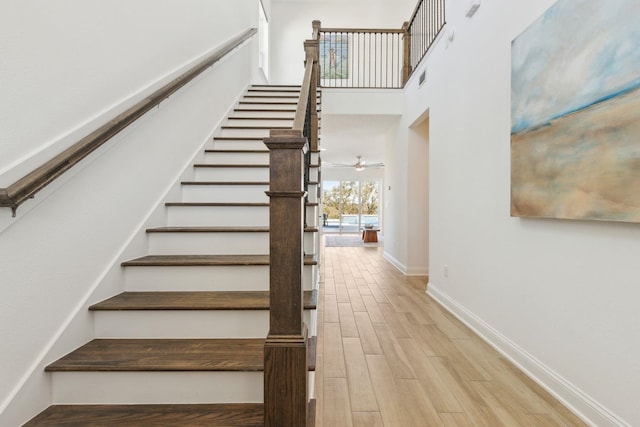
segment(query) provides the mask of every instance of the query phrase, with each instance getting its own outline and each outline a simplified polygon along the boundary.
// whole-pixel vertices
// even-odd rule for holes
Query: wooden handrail
[[[257,29],[252,28],[235,37],[205,59],[178,77],[114,118],[57,155],[12,184],[5,188],[0,188],[0,207],[11,207],[14,217],[18,207],[24,202],[90,154],[128,126],[188,83],[200,74],[257,33]]]
[[[304,126],[309,99],[310,87],[312,82],[312,78],[315,58],[317,51],[318,42],[315,40],[307,40],[305,43],[305,53],[306,57],[305,62],[305,71],[298,104],[294,121],[292,127],[295,130],[302,131]]]

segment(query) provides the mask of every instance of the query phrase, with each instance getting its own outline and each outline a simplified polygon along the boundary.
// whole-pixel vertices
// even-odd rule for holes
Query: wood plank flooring
[[[583,422],[425,294],[427,278],[407,278],[383,259],[381,247],[323,247],[318,327],[316,373],[317,427],[382,426],[389,427],[430,426],[585,426]]]

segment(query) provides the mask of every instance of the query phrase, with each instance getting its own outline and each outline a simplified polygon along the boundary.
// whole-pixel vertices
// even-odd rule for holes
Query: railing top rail
[[[404,31],[401,29],[383,29],[377,28],[379,29],[365,28],[321,28],[320,31],[325,33],[329,32],[334,33],[365,33],[388,34],[402,34]]]
[[[411,28],[418,13],[420,8],[424,2],[424,0],[419,0],[417,3],[413,12],[410,19],[406,22],[408,22],[408,24],[407,28]]]
[[[292,129],[299,131],[303,131],[309,99],[309,95],[312,82],[314,60],[317,53],[317,40],[307,40],[305,43],[305,50],[306,58],[305,71],[301,89],[300,96],[296,111],[294,122],[293,121]]]
[[[152,109],[232,51],[257,33],[257,29],[251,28],[235,37],[195,66],[191,68],[178,77],[139,102],[51,159],[5,188],[0,188],[0,207],[12,207],[14,217],[18,207],[24,202],[94,151],[133,122]]]

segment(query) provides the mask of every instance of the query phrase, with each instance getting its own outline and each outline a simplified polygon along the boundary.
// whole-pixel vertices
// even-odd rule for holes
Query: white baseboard
[[[399,261],[391,255],[385,250],[383,253],[384,258],[406,276],[428,276],[428,267],[409,267]]]
[[[428,268],[424,267],[408,267],[406,272],[405,275],[408,276],[428,276],[429,272]]]
[[[469,327],[496,350],[512,362],[534,381],[550,393],[589,425],[594,426],[631,427],[631,425],[618,417],[605,407],[583,392],[566,379],[562,377],[547,366],[528,353],[456,301],[452,299],[431,282],[428,287],[427,294]]]
[[[384,251],[383,254],[384,258],[389,262],[401,272],[406,275],[407,273],[407,266],[403,264],[391,255],[386,251]]]

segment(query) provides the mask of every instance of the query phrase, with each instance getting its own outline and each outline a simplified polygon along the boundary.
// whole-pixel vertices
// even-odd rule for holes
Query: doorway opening
[[[371,229],[380,230],[381,223],[380,208],[380,181],[364,180],[348,181],[323,181],[323,204],[322,224],[324,234],[359,234],[365,229]]]

